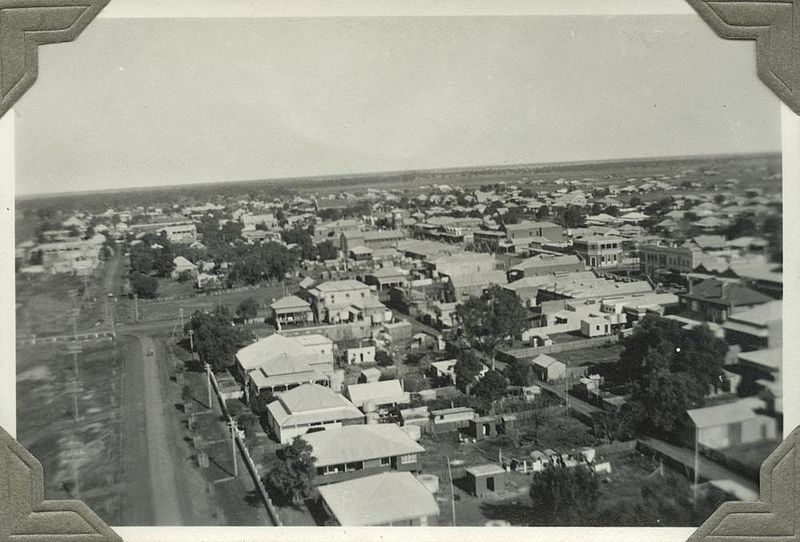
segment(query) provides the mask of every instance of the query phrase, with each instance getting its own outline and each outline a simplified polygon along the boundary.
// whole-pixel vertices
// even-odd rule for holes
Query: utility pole
[[[697,488],[699,480],[699,430],[697,426],[695,426],[695,446],[694,469],[694,476],[693,499],[693,503],[696,508],[697,502]]]
[[[73,408],[74,412],[74,418],[76,422],[84,419],[80,416],[78,402],[78,396],[80,385],[79,381],[76,378],[72,380]]]
[[[183,332],[185,323],[184,322],[184,310],[183,308],[179,308],[179,314],[180,328],[182,334]]]
[[[212,407],[212,394],[211,373],[212,375],[211,366],[209,363],[205,363],[205,369],[207,377],[207,386],[208,404],[208,408],[211,409]]]
[[[452,526],[455,527],[456,525],[456,513],[455,506],[454,489],[452,473],[451,465],[449,455],[446,458],[448,468],[448,472],[450,484],[451,501],[452,521]]]
[[[194,347],[193,340],[194,330],[190,329],[189,331],[188,329],[188,334],[190,342],[190,349],[192,356],[192,360],[194,357]]]
[[[232,455],[234,471],[234,476],[238,478],[238,463],[236,455],[236,433],[237,429],[235,420],[229,421],[229,425],[231,432],[231,437]]]
[[[67,350],[72,354],[73,360],[74,378],[79,378],[78,354],[82,351],[82,346],[78,343],[69,343],[67,346]]]
[[[65,460],[69,463],[71,467],[74,486],[72,493],[72,498],[76,499],[80,499],[79,468],[85,457],[85,451],[82,443],[73,437],[67,444],[66,449],[64,452]]]
[[[139,321],[138,300],[138,296],[135,292],[133,296],[134,304],[134,314],[135,322]]]

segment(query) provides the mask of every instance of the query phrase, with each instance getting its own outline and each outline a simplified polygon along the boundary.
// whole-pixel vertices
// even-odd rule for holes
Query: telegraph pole
[[[235,419],[228,422],[230,427],[231,435],[231,446],[233,463],[234,471],[234,477],[238,477],[238,463],[236,455],[236,433],[237,429]]]
[[[693,499],[693,503],[695,507],[697,504],[697,488],[699,480],[699,430],[697,426],[695,428],[695,443],[694,466],[694,476]]]
[[[208,404],[208,408],[211,409],[212,407],[212,395],[211,372],[211,366],[209,363],[205,363],[205,369],[207,377],[207,384]]]
[[[456,525],[456,514],[455,505],[454,490],[452,472],[449,456],[448,454],[446,458],[448,468],[448,472],[450,484],[451,501],[452,521],[452,526],[455,527]]]

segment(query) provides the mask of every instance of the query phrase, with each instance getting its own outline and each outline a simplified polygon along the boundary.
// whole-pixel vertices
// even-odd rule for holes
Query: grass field
[[[214,295],[197,295],[184,299],[168,299],[138,300],[139,321],[164,321],[177,319],[180,309],[184,310],[184,314],[188,319],[195,310],[213,310],[221,306],[227,306],[233,313],[244,299],[253,298],[260,304],[260,314],[266,314],[266,308],[272,300],[284,296],[284,288],[282,284],[276,283],[240,291],[223,290]],[[120,300],[115,306],[117,321],[123,323],[131,323],[134,319],[134,306],[132,300]]]
[[[62,345],[28,347],[17,351],[17,404],[18,440],[43,464],[45,476],[45,493],[48,499],[81,498],[109,524],[120,524],[122,516],[121,452],[124,445],[121,436],[120,394],[125,343],[105,342],[85,345],[79,356],[79,377],[75,379],[72,355],[67,353]],[[79,414],[76,418],[73,390],[73,381],[78,383],[77,404]]]

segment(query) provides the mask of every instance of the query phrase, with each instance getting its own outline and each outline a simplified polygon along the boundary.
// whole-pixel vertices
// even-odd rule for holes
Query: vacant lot
[[[24,348],[17,351],[17,416],[19,441],[43,464],[45,476],[45,494],[48,499],[79,498],[87,503],[99,516],[112,525],[120,524],[122,517],[122,448],[124,444],[121,434],[120,396],[126,343],[84,343],[83,350],[78,356],[78,377],[75,378],[73,358],[60,344]]]
[[[166,299],[138,300],[138,312],[140,321],[163,321],[176,320],[181,308],[187,318],[194,312],[198,310],[206,310],[210,311],[222,306],[227,306],[233,313],[243,300],[253,298],[259,303],[261,316],[266,315],[266,308],[272,301],[285,295],[283,284],[277,283],[240,291],[222,290],[213,294],[198,294],[182,299]],[[115,305],[117,321],[129,323],[133,322],[135,314],[133,300],[121,300]]]
[[[599,364],[614,363],[619,360],[619,356],[624,347],[619,343],[595,347],[561,352],[552,354],[552,356],[570,366],[592,365]]]

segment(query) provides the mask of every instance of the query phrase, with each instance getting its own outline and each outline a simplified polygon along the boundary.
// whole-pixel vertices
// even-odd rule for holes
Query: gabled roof
[[[493,284],[497,284],[502,285],[507,284],[507,277],[505,271],[489,271],[480,273],[461,273],[450,275],[450,279],[454,287],[462,287],[479,286]]]
[[[703,249],[708,248],[725,248],[725,240],[723,236],[719,235],[699,235],[701,236],[696,236],[688,240],[684,243],[684,246],[688,246],[693,244]]]
[[[726,327],[733,322],[747,324],[755,326],[763,327],[774,321],[782,320],[783,314],[782,300],[776,300],[759,305],[746,310],[741,311],[729,316],[728,320],[722,327]]]
[[[526,259],[511,267],[510,270],[519,270],[534,269],[538,267],[547,267],[557,265],[568,265],[580,263],[580,259],[575,255],[562,255],[540,254]]]
[[[782,348],[773,348],[740,353],[738,357],[740,361],[744,361],[754,365],[756,365],[768,370],[781,370],[782,362]]]
[[[269,306],[274,310],[297,309],[295,308],[304,309],[310,309],[310,304],[304,300],[294,295],[288,295],[277,300]]]
[[[369,289],[369,286],[359,281],[352,279],[347,279],[343,280],[327,281],[319,284],[314,288],[323,293],[334,293],[339,291],[343,291],[357,289]]]
[[[354,404],[360,407],[370,401],[375,401],[379,403],[399,403],[406,402],[407,394],[405,393],[399,380],[395,379],[383,381],[365,383],[361,384],[352,384],[347,387],[347,395]]]
[[[540,354],[530,362],[533,364],[544,368],[548,368],[557,363],[562,364],[564,363],[546,354]]]
[[[269,376],[310,370],[312,365],[332,362],[328,355],[324,354],[314,345],[307,346],[298,340],[276,333],[265,338],[259,340],[241,349],[235,354],[240,365],[248,372],[259,368],[264,374]]]
[[[319,487],[320,495],[339,524],[343,526],[374,526],[439,515],[439,507],[432,493],[409,472],[387,472],[383,473]]]
[[[195,264],[194,264],[186,258],[182,256],[178,256],[173,259],[173,263],[174,263],[176,267],[195,267]]]
[[[773,298],[761,293],[736,283],[725,282],[715,278],[710,278],[692,287],[692,291],[684,294],[680,294],[682,297],[724,304],[731,307],[753,305],[770,302]]]
[[[422,453],[426,450],[397,425],[388,423],[369,425],[351,425],[328,429],[318,432],[307,434],[302,437],[313,449],[313,456],[317,458],[315,463],[317,467],[409,454]]]
[[[333,420],[354,419],[363,418],[363,414],[349,401],[329,388],[316,384],[304,384],[285,392],[267,406],[268,411],[280,426],[295,425],[302,425]]]
[[[729,424],[748,420],[752,419],[756,416],[750,404],[742,401],[738,401],[730,403],[697,409],[688,410],[687,413],[696,427],[703,428]]]

